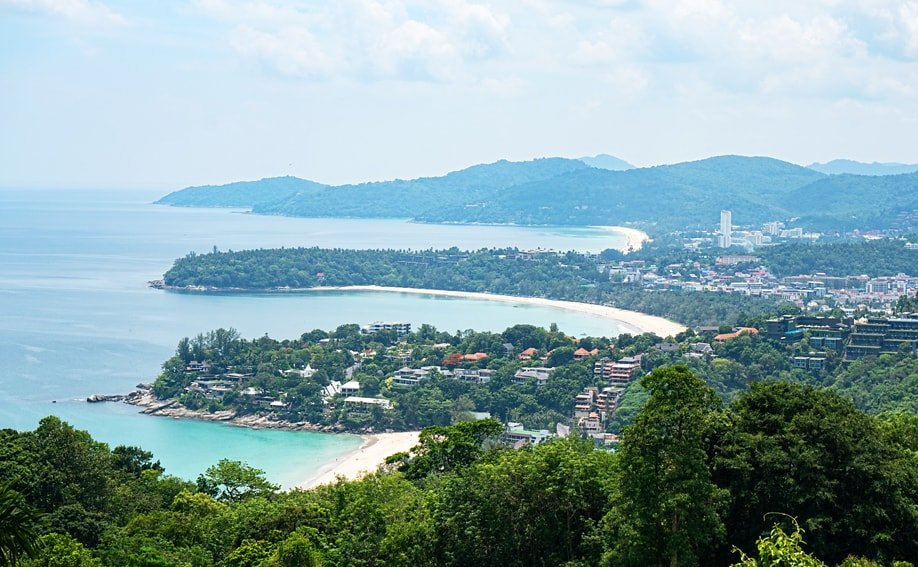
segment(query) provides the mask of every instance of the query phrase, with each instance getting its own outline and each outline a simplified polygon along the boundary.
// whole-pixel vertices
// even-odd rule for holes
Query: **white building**
[[[721,248],[729,248],[732,244],[732,213],[728,210],[722,210],[720,213],[720,236],[719,243]]]
[[[411,323],[405,322],[387,322],[377,321],[362,327],[361,331],[365,334],[370,334],[385,331],[396,331],[399,336],[403,336],[409,334],[411,331]]]
[[[539,387],[547,383],[554,368],[538,367],[527,367],[519,370],[515,373],[511,380],[512,383],[519,385],[523,384],[534,379]]]

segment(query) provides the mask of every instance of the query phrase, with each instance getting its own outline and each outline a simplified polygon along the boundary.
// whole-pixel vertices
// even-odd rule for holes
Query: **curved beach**
[[[297,485],[297,488],[310,489],[320,485],[334,483],[340,477],[350,480],[355,480],[367,473],[375,471],[379,465],[383,464],[386,458],[395,453],[406,452],[418,443],[419,434],[416,430],[408,432],[398,432],[367,435],[363,436],[364,441],[361,447],[325,466],[316,474]]]
[[[532,305],[555,308],[584,313],[616,321],[635,333],[653,333],[662,337],[678,334],[686,330],[685,326],[664,318],[603,305],[561,300],[500,295],[491,293],[397,287],[389,287],[369,285],[359,286],[324,287],[306,288],[298,291],[366,291],[400,293],[506,302],[524,305]]]

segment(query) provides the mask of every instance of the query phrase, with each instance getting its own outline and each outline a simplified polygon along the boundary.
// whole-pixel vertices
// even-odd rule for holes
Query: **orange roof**
[[[485,353],[477,352],[479,353],[467,354],[464,357],[465,360],[469,360],[476,361],[484,359],[488,357],[489,356]]]
[[[589,356],[591,353],[585,349],[581,347],[582,348],[578,348],[574,353],[574,356]]]
[[[750,327],[743,327],[731,333],[720,334],[714,337],[714,340],[721,342],[728,340],[733,339],[743,334],[749,334],[756,335],[759,333],[758,329]]]
[[[522,355],[531,356],[537,353],[537,349],[533,348],[534,347],[530,347],[519,353]]]
[[[461,354],[455,353],[447,356],[443,359],[441,364],[445,366],[453,366],[459,364],[465,357]]]

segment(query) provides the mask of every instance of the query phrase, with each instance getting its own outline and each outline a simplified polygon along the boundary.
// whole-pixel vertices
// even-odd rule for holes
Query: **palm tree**
[[[26,501],[22,495],[11,488],[11,483],[0,484],[0,565],[15,566],[23,556],[33,557],[38,553],[37,534],[35,528],[39,515]]]

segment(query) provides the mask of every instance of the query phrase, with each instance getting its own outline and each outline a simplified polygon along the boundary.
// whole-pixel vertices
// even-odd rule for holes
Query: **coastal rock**
[[[87,397],[86,400],[88,403],[111,402],[115,402],[124,401],[127,396],[123,395],[113,395],[95,394]]]

